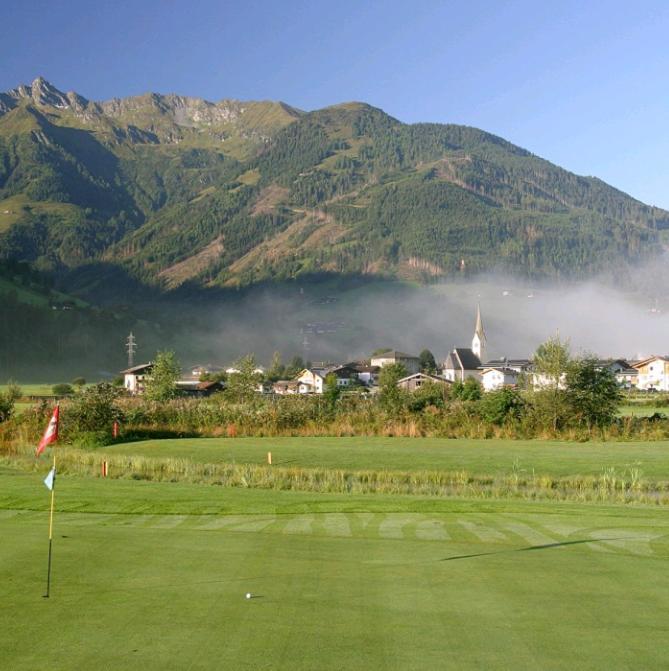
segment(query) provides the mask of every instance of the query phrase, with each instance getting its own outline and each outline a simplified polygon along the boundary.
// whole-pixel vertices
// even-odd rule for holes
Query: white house
[[[305,369],[295,378],[298,383],[298,393],[303,394],[309,394],[311,393],[322,394],[324,387],[324,376],[317,372],[309,369]]]
[[[149,362],[149,363],[138,365],[128,369],[121,371],[121,373],[124,377],[124,387],[127,392],[134,395],[139,395],[143,393],[146,379],[149,377],[153,367],[153,362]]]
[[[507,387],[514,386],[518,383],[519,371],[508,367],[484,367],[481,373],[481,381],[485,391],[492,391]]]
[[[653,356],[632,365],[638,372],[637,388],[641,390],[655,389],[661,391],[669,391],[669,357],[661,356]]]

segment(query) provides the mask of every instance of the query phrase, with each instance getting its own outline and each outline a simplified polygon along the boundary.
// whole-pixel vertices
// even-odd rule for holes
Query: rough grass
[[[102,668],[146,671],[178,669],[451,669],[665,669],[669,610],[669,522],[664,511],[592,505],[448,501],[417,497],[330,495],[226,489],[179,484],[61,478],[57,486],[52,598],[44,601],[48,493],[41,483],[42,474],[0,474],[0,582],[3,586],[0,632],[3,668],[19,671]]]
[[[107,462],[109,478],[216,485],[227,488],[237,488],[302,491],[317,494],[330,493],[416,495],[440,497],[465,497],[483,499],[544,499],[560,501],[604,501],[669,505],[669,481],[645,478],[639,468],[616,469],[612,467],[601,470],[596,475],[555,475],[519,469],[515,464],[510,470],[477,474],[462,468],[458,470],[432,469],[391,470],[387,467],[346,469],[331,467],[308,467],[296,465],[237,463],[220,460],[214,463],[183,457],[144,456],[133,454],[117,454],[108,450],[87,450],[57,447],[58,473],[90,477],[100,477],[103,462]],[[20,449],[3,457],[0,462],[7,466],[26,471],[44,470],[45,460],[35,460],[32,449]]]

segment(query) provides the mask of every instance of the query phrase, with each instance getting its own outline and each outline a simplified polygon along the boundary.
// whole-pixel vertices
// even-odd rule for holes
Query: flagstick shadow
[[[459,555],[444,558],[439,561],[450,561],[502,554],[543,550],[588,543],[593,543],[605,541],[634,540],[633,539],[622,537],[616,538],[608,538],[586,539],[558,542],[540,545],[531,546],[520,548],[507,549],[488,552]]]

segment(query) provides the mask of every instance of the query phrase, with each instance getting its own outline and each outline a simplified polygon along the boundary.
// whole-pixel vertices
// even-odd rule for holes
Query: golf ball
[[[246,599],[251,599],[252,596],[251,593],[246,593]]]

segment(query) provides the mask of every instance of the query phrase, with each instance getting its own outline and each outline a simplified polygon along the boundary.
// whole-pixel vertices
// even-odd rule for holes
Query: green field
[[[46,566],[48,493],[41,482],[42,474],[20,474],[0,468],[0,580],[3,604],[0,614],[1,667],[15,671],[42,669],[191,669],[666,669],[666,643],[669,632],[669,519],[662,508],[490,501],[476,502],[409,497],[325,495],[233,489],[180,484],[59,478],[51,599],[42,599]]]
[[[33,396],[38,397],[42,397],[46,396],[49,397],[53,395],[52,389],[54,384],[41,383],[39,384],[19,384],[23,397]],[[7,391],[8,387],[7,385],[0,385],[0,392],[3,393]]]
[[[669,480],[669,441],[637,442],[580,443],[552,441],[472,440],[424,438],[319,438],[233,438],[154,440],[116,445],[102,450],[111,453],[165,458],[183,457],[202,463],[266,463],[267,452],[272,452],[273,463],[278,466],[292,466],[362,470],[366,469],[409,470],[462,470],[479,475],[517,471],[557,476],[580,475],[597,475],[610,468],[622,471],[637,469],[645,477]]]

